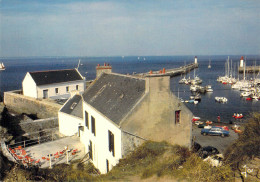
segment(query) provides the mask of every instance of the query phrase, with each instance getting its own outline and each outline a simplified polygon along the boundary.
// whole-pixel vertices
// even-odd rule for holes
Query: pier
[[[255,73],[253,72],[257,73],[260,72],[260,66],[246,66],[245,71],[247,73]],[[239,73],[243,73],[244,71],[244,67],[239,67],[238,69]]]
[[[198,63],[192,63],[190,64],[176,68],[171,69],[167,69],[163,68],[162,70],[156,71],[152,71],[144,73],[141,73],[133,74],[133,76],[142,77],[153,77],[164,76],[168,76],[172,77],[187,73],[188,72],[196,68],[198,68]]]

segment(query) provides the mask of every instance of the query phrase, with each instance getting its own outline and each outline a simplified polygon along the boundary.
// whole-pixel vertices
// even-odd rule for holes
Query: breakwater
[[[198,63],[192,63],[190,64],[176,68],[170,69],[165,69],[163,68],[162,70],[146,72],[147,73],[141,73],[135,74],[132,76],[143,77],[150,77],[157,76],[155,77],[162,76],[168,76],[172,77],[187,73],[196,68],[198,68]]]
[[[244,71],[245,70],[246,73],[255,73],[253,72],[257,73],[260,72],[260,66],[246,66],[246,68],[244,69],[244,67],[239,67],[238,69],[239,73],[243,73]]]

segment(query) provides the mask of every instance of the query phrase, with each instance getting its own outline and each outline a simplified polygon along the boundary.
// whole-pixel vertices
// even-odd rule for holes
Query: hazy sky
[[[200,55],[237,54],[241,55],[250,54],[260,54],[260,0],[164,0],[111,0],[107,1],[69,0],[0,0],[0,57],[33,56],[103,56],[156,55]]]

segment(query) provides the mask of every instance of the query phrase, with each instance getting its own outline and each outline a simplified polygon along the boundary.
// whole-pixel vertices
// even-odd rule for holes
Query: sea
[[[77,67],[86,80],[91,80],[95,79],[96,73],[95,69],[98,64],[102,65],[105,63],[112,65],[112,71],[116,73],[127,74],[131,74],[148,72],[151,70],[156,71],[161,70],[164,68],[168,69],[175,68],[194,62],[194,56],[120,56],[116,57],[37,57],[31,58],[0,58],[0,62],[4,63],[6,70],[0,72],[0,93],[2,97],[4,92],[14,90],[22,89],[22,82],[27,72],[47,70],[72,69]],[[224,85],[216,81],[219,76],[225,76],[225,64],[228,58],[227,54],[220,56],[197,56],[199,65],[200,67],[186,74],[186,77],[194,78],[194,75],[199,76],[203,81],[202,86],[211,85],[213,89],[213,93],[208,93],[202,94],[201,102],[196,105],[192,103],[184,103],[192,112],[196,116],[200,117],[203,120],[217,121],[217,117],[220,116],[222,122],[226,123],[237,122],[245,122],[253,112],[260,112],[260,101],[248,101],[244,98],[240,98],[240,91],[232,90],[230,85]],[[172,77],[170,82],[172,92],[177,96],[185,100],[189,100],[191,93],[188,85],[178,83],[179,81],[184,75]],[[229,57],[231,68],[231,59],[233,71],[231,71],[236,78],[240,77],[242,80],[243,74],[237,74],[237,68],[241,55],[234,55]],[[245,57],[247,66],[255,65],[259,66],[260,60],[260,55],[249,55]],[[224,104],[215,102],[215,96],[227,97],[228,102]],[[232,117],[234,113],[242,113],[245,117],[241,120],[236,120]],[[248,79],[253,78],[260,75],[254,74],[246,74]],[[210,59],[211,69],[208,68]]]

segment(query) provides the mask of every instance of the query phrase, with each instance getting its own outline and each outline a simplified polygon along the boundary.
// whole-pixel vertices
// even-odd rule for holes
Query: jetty
[[[260,72],[260,66],[256,66],[256,61],[254,66],[248,66],[246,65],[246,61],[244,61],[244,57],[242,56],[241,56],[239,65],[238,70],[239,73],[245,73],[243,72],[248,73],[256,73]]]
[[[159,77],[168,76],[172,77],[187,73],[196,68],[198,68],[198,63],[196,62],[194,63],[193,63],[183,66],[176,68],[171,69],[167,69],[163,68],[162,70],[154,71],[150,71],[145,73],[141,73],[133,74],[133,76],[142,77]]]
[[[246,66],[246,68],[240,67],[238,69],[239,73],[243,73],[245,71],[247,73],[256,73],[260,72],[260,66]]]

